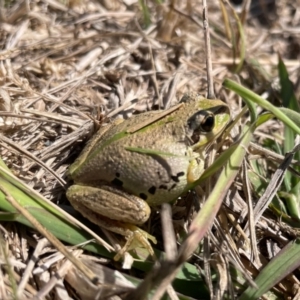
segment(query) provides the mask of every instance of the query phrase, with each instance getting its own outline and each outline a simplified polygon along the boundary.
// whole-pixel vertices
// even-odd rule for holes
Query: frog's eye
[[[215,123],[215,119],[213,114],[211,114],[207,115],[202,121],[201,126],[202,131],[207,132],[209,132],[213,130]]]
[[[200,111],[195,114],[188,120],[188,124],[191,130],[195,132],[195,131],[200,133],[201,132],[205,132],[207,133],[212,131],[214,127],[215,123],[215,118],[213,113],[206,111]]]

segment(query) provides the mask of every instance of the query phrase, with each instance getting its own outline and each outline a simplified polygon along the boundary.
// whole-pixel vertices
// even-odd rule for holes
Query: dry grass
[[[169,12],[167,4],[159,7],[149,2],[152,22],[148,29],[143,29],[143,17],[137,1],[70,1],[69,5],[54,0],[26,1],[17,0],[6,9],[1,9],[0,37],[0,101],[1,156],[12,171],[28,185],[60,205],[65,204],[66,170],[78,155],[84,142],[104,123],[115,117],[129,118],[132,114],[153,109],[168,107],[176,103],[185,92],[194,91],[206,95],[206,81],[203,33],[201,26],[202,1],[179,1],[175,8],[182,13]],[[252,14],[247,14],[244,27],[247,40],[246,61],[239,76],[240,80],[255,92],[269,96],[278,94],[277,53],[281,54],[288,68],[291,80],[295,83],[296,96],[300,96],[299,64],[300,42],[300,12],[295,1],[283,0],[276,2],[276,9],[252,9]],[[63,257],[32,231],[19,224],[2,222],[0,226],[3,245],[13,270],[13,278],[18,284],[35,248],[37,261],[32,276],[28,274],[28,280],[25,284],[26,297],[30,298],[38,291],[47,299],[66,299],[67,295],[77,298],[71,277],[75,271],[63,261]],[[237,79],[233,72],[235,66],[231,41],[226,33],[219,3],[215,1],[209,5],[212,46],[213,69],[216,96],[229,103],[234,116],[240,109],[240,99],[221,86],[224,77]],[[12,288],[7,267],[0,269],[0,299],[8,299]],[[277,121],[273,121],[255,134],[259,144],[264,137],[283,130]],[[55,269],[63,270],[61,275],[67,282],[61,279],[56,282],[55,289],[48,291],[49,279]],[[236,198],[233,209],[235,216],[246,209],[245,201]],[[264,74],[250,59],[256,59],[269,74]],[[231,15],[232,33],[237,36],[237,27]],[[90,257],[94,261],[111,265],[110,261]],[[218,255],[218,268],[225,267]],[[283,234],[282,239],[286,241],[291,235]],[[6,260],[0,256],[1,266]],[[238,190],[241,184],[237,182],[235,186]],[[51,174],[45,166],[52,170]]]

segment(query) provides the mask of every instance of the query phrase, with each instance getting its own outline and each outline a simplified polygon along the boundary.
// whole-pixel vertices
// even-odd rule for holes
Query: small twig
[[[164,247],[166,254],[166,260],[171,262],[175,261],[177,254],[177,250],[176,239],[173,226],[172,219],[172,210],[170,204],[166,203],[162,205],[161,212],[162,230],[164,243]],[[171,285],[167,283],[165,284],[164,279],[158,287],[152,299],[157,300],[161,299],[165,292],[166,289],[172,299],[178,299],[176,294]]]
[[[60,176],[43,162],[24,148],[19,145],[17,145],[9,139],[5,137],[5,136],[0,134],[0,145],[2,141],[12,147],[13,149],[18,150],[18,152],[26,156],[33,161],[53,175],[56,179],[61,185],[61,186],[65,187],[66,183]],[[9,149],[8,146],[7,149]]]
[[[203,245],[203,266],[205,277],[204,279],[206,283],[210,294],[210,298],[213,299],[214,299],[213,285],[212,280],[210,262],[210,254],[211,256],[210,247],[210,238],[208,234],[205,238],[204,236]]]
[[[17,296],[17,286],[16,279],[14,275],[14,272],[13,267],[9,262],[9,256],[7,247],[5,247],[5,243],[3,243],[3,238],[1,234],[0,239],[0,257],[3,257],[5,262],[5,270],[8,275],[9,283],[11,287],[11,291],[13,296],[12,299],[18,299]],[[4,291],[3,294],[0,294],[2,299],[4,299],[7,297],[5,296],[6,292],[5,289],[1,289],[0,291],[2,290]],[[6,276],[2,276],[0,276],[3,278]],[[1,268],[2,270],[2,265]]]
[[[248,213],[250,233],[251,246],[252,250],[252,255],[254,256],[254,260],[257,265],[261,266],[261,263],[259,257],[257,246],[257,242],[255,230],[254,216],[253,211],[253,206],[251,194],[250,184],[247,171],[247,166],[245,161],[244,159],[242,167],[243,177],[243,187],[244,193],[248,207]]]
[[[219,253],[216,253],[211,256],[212,264],[217,272],[219,278],[217,287],[215,291],[215,294],[213,299],[217,300],[222,299],[224,298],[224,294],[228,286],[229,279],[228,268],[228,264],[225,257]]]
[[[246,0],[246,2],[245,0],[243,4],[243,8],[242,10],[240,20],[241,18],[241,22],[243,25],[246,21],[247,17],[249,14],[251,4],[251,0]]]
[[[177,254],[177,248],[176,239],[173,226],[172,219],[172,210],[170,204],[166,203],[164,203],[161,208],[162,234],[163,232],[164,247],[166,254],[166,259],[169,260],[173,260],[176,258]]]
[[[60,281],[65,277],[67,273],[71,268],[72,264],[70,260],[65,260],[58,270],[52,275],[50,279],[38,292],[31,300],[34,300],[45,299],[47,296],[51,291],[57,284]],[[81,254],[82,254],[83,250],[75,250],[73,254],[77,259]],[[79,258],[78,261],[82,262]]]
[[[257,154],[257,153],[263,156],[267,159],[272,160],[276,162],[282,162],[282,161],[284,158],[284,156],[274,152],[266,148],[261,146],[258,144],[251,142],[250,145],[250,153]],[[296,166],[300,166],[300,162],[298,160],[294,159],[291,162],[291,164]]]
[[[211,46],[210,42],[209,25],[208,19],[207,8],[206,0],[203,0],[203,22],[204,36],[206,53],[207,83],[207,98],[210,99],[215,99],[214,89],[213,85],[212,66]]]
[[[135,24],[138,30],[147,42],[149,54],[150,56],[151,66],[153,71],[153,75],[151,77],[156,95],[158,97],[160,106],[162,103],[162,101],[161,96],[159,92],[159,87],[156,75],[157,73],[155,64],[154,59],[152,48],[147,35],[146,34],[142,29],[139,24],[136,18],[135,19]]]
[[[169,296],[173,299],[178,299],[170,284],[169,277],[175,278],[176,275],[181,265],[177,265],[177,254],[176,239],[174,233],[173,225],[171,219],[171,210],[170,205],[164,204],[162,207],[162,224],[163,228],[164,244],[167,258],[166,260],[156,264],[152,270],[136,289],[132,292],[128,294],[125,300],[131,300],[146,299],[149,291],[157,285],[159,285],[152,298],[157,300],[161,298],[166,291],[169,291]]]
[[[28,263],[24,272],[21,280],[18,286],[17,293],[17,298],[21,299],[24,291],[24,289],[32,274],[32,271],[36,263],[37,258],[40,256],[41,252],[48,243],[49,245],[49,242],[46,238],[42,238],[38,243],[31,258]]]

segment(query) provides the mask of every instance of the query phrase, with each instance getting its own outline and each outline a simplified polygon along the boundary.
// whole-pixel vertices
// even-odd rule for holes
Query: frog
[[[198,180],[204,171],[205,158],[209,150],[210,146],[223,131],[230,120],[229,106],[223,101],[216,99],[207,99],[195,93],[190,93],[183,96],[178,104],[166,110],[145,112],[124,120],[118,119],[101,128],[88,143],[81,154],[69,168],[69,175],[75,183],[67,189],[67,197],[73,207],[93,223],[103,228],[126,237],[126,243],[115,257],[116,261],[123,256],[126,252],[139,246],[145,247],[153,257],[154,252],[150,242],[156,243],[156,238],[140,228],[149,218],[152,207],[156,207],[164,203],[171,203],[192,187],[194,182]]]

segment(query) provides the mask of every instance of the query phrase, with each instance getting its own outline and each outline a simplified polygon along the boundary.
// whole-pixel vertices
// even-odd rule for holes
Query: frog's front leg
[[[136,247],[136,242],[137,242],[147,249],[150,254],[154,256],[153,250],[148,240],[152,240],[152,242],[156,243],[156,238],[134,225],[140,225],[144,223],[148,220],[151,211],[150,208],[146,202],[140,198],[109,186],[101,186],[100,188],[78,185],[72,185],[67,192],[67,196],[73,207],[92,222],[108,230],[125,236],[127,241],[125,245],[116,256],[115,259],[118,260],[127,251]]]

